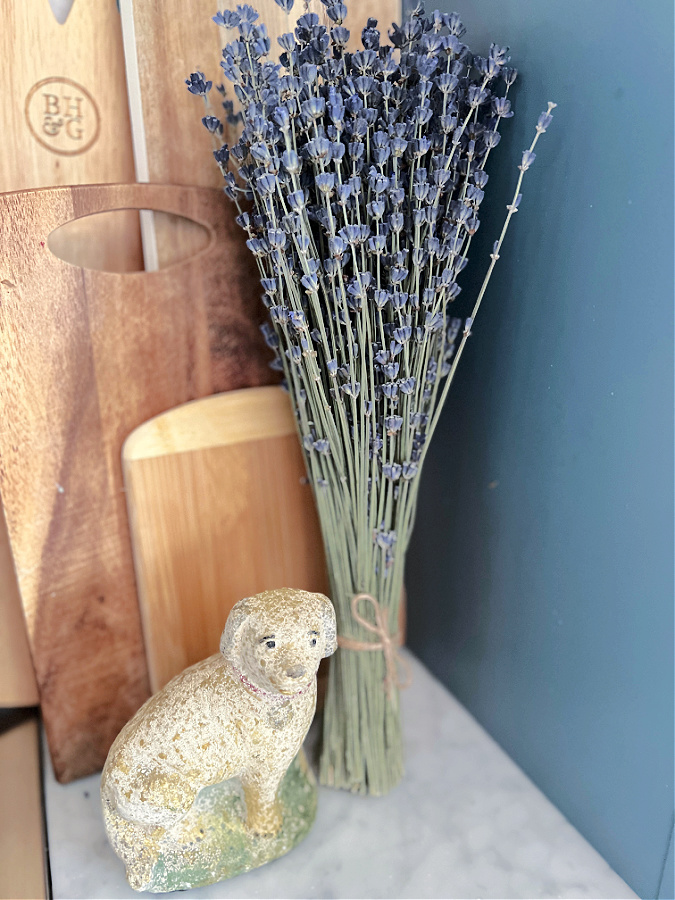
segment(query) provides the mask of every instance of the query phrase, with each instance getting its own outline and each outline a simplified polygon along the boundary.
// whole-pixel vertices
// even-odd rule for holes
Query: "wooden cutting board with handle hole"
[[[134,181],[134,166],[119,12],[114,2],[94,3],[76,0],[69,11],[66,3],[55,0],[0,0],[0,57],[3,61],[3,90],[0,99],[3,145],[0,157],[0,193],[55,185]],[[24,706],[38,703],[38,693],[4,520],[0,509],[0,706]],[[142,268],[142,254],[137,211],[119,210],[105,222],[106,240],[90,241],[99,224],[95,219],[80,220],[67,234],[69,256],[95,252],[97,267],[125,271]],[[57,22],[55,7],[68,16]]]
[[[311,487],[307,479],[289,396],[278,386],[265,386],[229,392],[190,402],[160,415],[137,428],[123,444],[123,469],[151,690],[157,690],[182,669],[216,652],[227,615],[236,601],[264,590],[285,586],[328,593],[324,551]]]
[[[100,769],[113,738],[149,693],[136,591],[121,464],[122,443],[135,428],[163,411],[204,395],[270,382],[269,355],[257,327],[264,312],[259,296],[257,275],[241,231],[233,222],[231,203],[217,190],[174,186],[118,184],[45,189],[0,195],[0,487],[14,564],[36,670],[45,727],[57,778],[67,781]],[[209,232],[209,245],[196,256],[159,271],[121,274],[80,268],[56,257],[49,249],[49,233],[74,218],[118,208],[159,210],[193,219]]]

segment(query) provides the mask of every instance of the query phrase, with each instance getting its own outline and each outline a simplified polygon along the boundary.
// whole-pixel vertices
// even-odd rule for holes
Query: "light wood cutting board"
[[[135,177],[120,17],[115,2],[90,2],[75,0],[64,24],[59,24],[47,0],[0,0],[0,57],[3,61],[3,89],[0,106],[4,140],[0,161],[0,191],[7,192],[47,186],[135,181]],[[125,210],[106,222],[108,240],[95,242],[100,254],[96,267],[117,271],[131,271],[142,267],[138,213]],[[96,221],[88,220],[77,233],[73,228],[68,237],[72,257],[78,245],[87,250]]]
[[[99,769],[117,732],[148,694],[148,683],[135,586],[121,468],[121,447],[131,431],[156,414],[197,397],[271,381],[267,353],[256,323],[265,312],[258,300],[257,277],[222,193],[207,189],[152,185],[101,185],[31,191],[0,195],[0,488],[39,687],[45,727],[57,777],[64,782]],[[162,271],[121,274],[82,269],[59,260],[48,248],[49,232],[71,219],[113,208],[157,209],[196,220],[208,230],[211,242],[199,255]]]
[[[229,392],[188,403],[152,419],[135,430],[123,445],[123,467],[140,605],[151,686],[154,692],[187,666],[216,652],[229,609],[241,598],[268,589],[284,586],[328,593],[324,551],[311,488],[307,480],[290,401],[280,387],[268,386]]]

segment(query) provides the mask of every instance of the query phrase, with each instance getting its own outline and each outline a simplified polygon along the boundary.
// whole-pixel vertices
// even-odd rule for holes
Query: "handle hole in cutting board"
[[[74,219],[53,230],[46,240],[50,251],[61,260],[78,267],[108,272],[123,273],[144,271],[143,259],[138,240],[139,228],[139,212],[152,212],[155,234],[161,235],[158,257],[158,268],[164,268],[186,260],[204,250],[211,240],[208,229],[195,221],[185,217],[164,212],[129,209],[114,209]]]

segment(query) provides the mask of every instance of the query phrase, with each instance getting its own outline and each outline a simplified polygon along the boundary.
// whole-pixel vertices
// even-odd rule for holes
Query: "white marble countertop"
[[[210,898],[436,898],[498,898],[504,900],[543,898],[636,898],[635,894],[450,694],[417,660],[407,653],[414,671],[413,686],[402,695],[406,735],[406,779],[386,798],[365,798],[321,788],[316,823],[305,841],[285,857],[227,882],[180,893],[183,900],[206,900]],[[46,775],[47,824],[54,899],[139,898],[126,883],[123,865],[106,842],[100,811],[98,775],[63,786],[57,784],[50,769]]]

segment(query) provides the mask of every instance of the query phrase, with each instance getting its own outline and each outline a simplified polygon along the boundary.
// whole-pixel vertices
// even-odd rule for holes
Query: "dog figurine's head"
[[[329,599],[321,594],[286,588],[263,592],[238,602],[231,610],[221,638],[220,653],[253,685],[267,692],[291,696],[305,689],[314,679],[321,659],[334,653],[337,648],[335,612]]]

